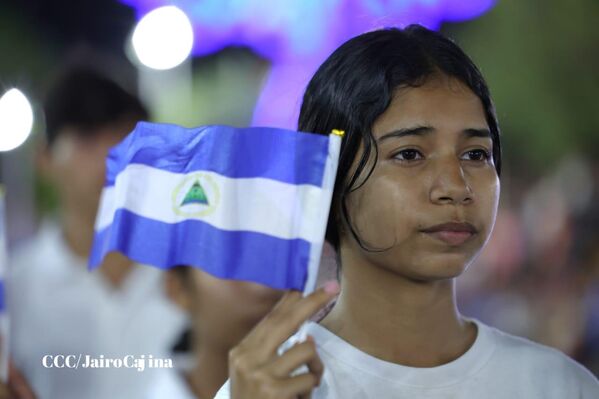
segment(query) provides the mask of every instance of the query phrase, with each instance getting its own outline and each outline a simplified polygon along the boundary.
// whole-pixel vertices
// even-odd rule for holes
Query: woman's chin
[[[471,261],[470,257],[461,256],[457,254],[453,254],[449,256],[447,255],[436,257],[431,257],[425,262],[414,265],[408,270],[398,271],[411,280],[423,282],[444,280],[458,277],[463,273],[464,273]]]

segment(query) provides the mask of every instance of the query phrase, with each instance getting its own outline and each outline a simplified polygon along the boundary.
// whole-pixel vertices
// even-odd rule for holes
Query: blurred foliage
[[[554,165],[565,153],[575,151],[596,159],[599,158],[599,31],[596,24],[599,19],[599,0],[500,0],[492,10],[478,19],[469,22],[444,26],[442,31],[455,39],[480,67],[490,86],[497,110],[504,139],[504,152],[507,164],[526,165],[538,173]]]
[[[50,65],[57,61],[54,55],[56,49],[53,41],[44,41],[44,36],[38,34],[35,30],[31,29],[32,21],[24,15],[6,4],[0,3],[0,55],[0,89],[3,93],[5,89],[17,86],[27,94],[36,93],[38,89],[43,83]]]
[[[37,214],[40,215],[51,214],[58,210],[59,201],[58,200],[58,196],[56,190],[52,184],[38,174],[36,174],[34,183],[35,197],[36,201],[35,203]]]

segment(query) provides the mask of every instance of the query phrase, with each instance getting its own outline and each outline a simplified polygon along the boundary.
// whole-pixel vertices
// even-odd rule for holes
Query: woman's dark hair
[[[367,249],[353,227],[346,206],[346,199],[348,194],[362,186],[372,172],[376,164],[377,147],[371,129],[375,121],[388,107],[396,90],[403,87],[416,87],[425,83],[427,79],[436,74],[443,74],[456,79],[468,87],[481,100],[493,143],[493,158],[498,176],[501,170],[501,157],[500,134],[494,108],[487,85],[481,73],[469,57],[452,41],[439,33],[417,25],[411,25],[403,29],[389,28],[365,33],[348,41],[338,48],[319,68],[308,85],[303,100],[297,130],[325,134],[329,134],[334,128],[346,131],[342,143],[337,177],[326,235],[326,239],[337,251],[339,246],[339,221],[343,218],[349,227],[352,235],[363,248]],[[361,145],[363,149],[357,168],[351,176],[347,176]],[[358,180],[364,171],[373,151],[375,162],[358,185]]]

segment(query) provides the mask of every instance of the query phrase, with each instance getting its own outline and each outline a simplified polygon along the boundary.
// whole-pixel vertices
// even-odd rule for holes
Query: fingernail
[[[330,294],[335,294],[339,293],[340,289],[339,283],[335,280],[331,280],[331,281],[326,282],[323,287],[324,291]]]

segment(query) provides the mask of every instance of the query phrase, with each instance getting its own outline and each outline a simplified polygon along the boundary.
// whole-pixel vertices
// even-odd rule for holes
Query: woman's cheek
[[[407,217],[405,196],[397,183],[385,178],[378,178],[373,175],[369,181],[360,189],[353,193],[348,204],[351,208],[350,214],[353,222],[353,227],[366,245],[376,248],[386,248],[395,244],[401,234],[402,221]]]
[[[490,209],[491,207],[489,226],[489,234],[491,234],[491,232],[495,223],[496,218],[498,209],[500,193],[500,189],[499,182],[497,182],[493,187],[493,193],[491,198],[490,199]]]
[[[497,213],[500,193],[500,184],[498,179],[495,174],[493,174],[479,183],[477,187],[478,211],[481,220],[483,221],[485,230],[486,238],[488,238],[492,232]]]

